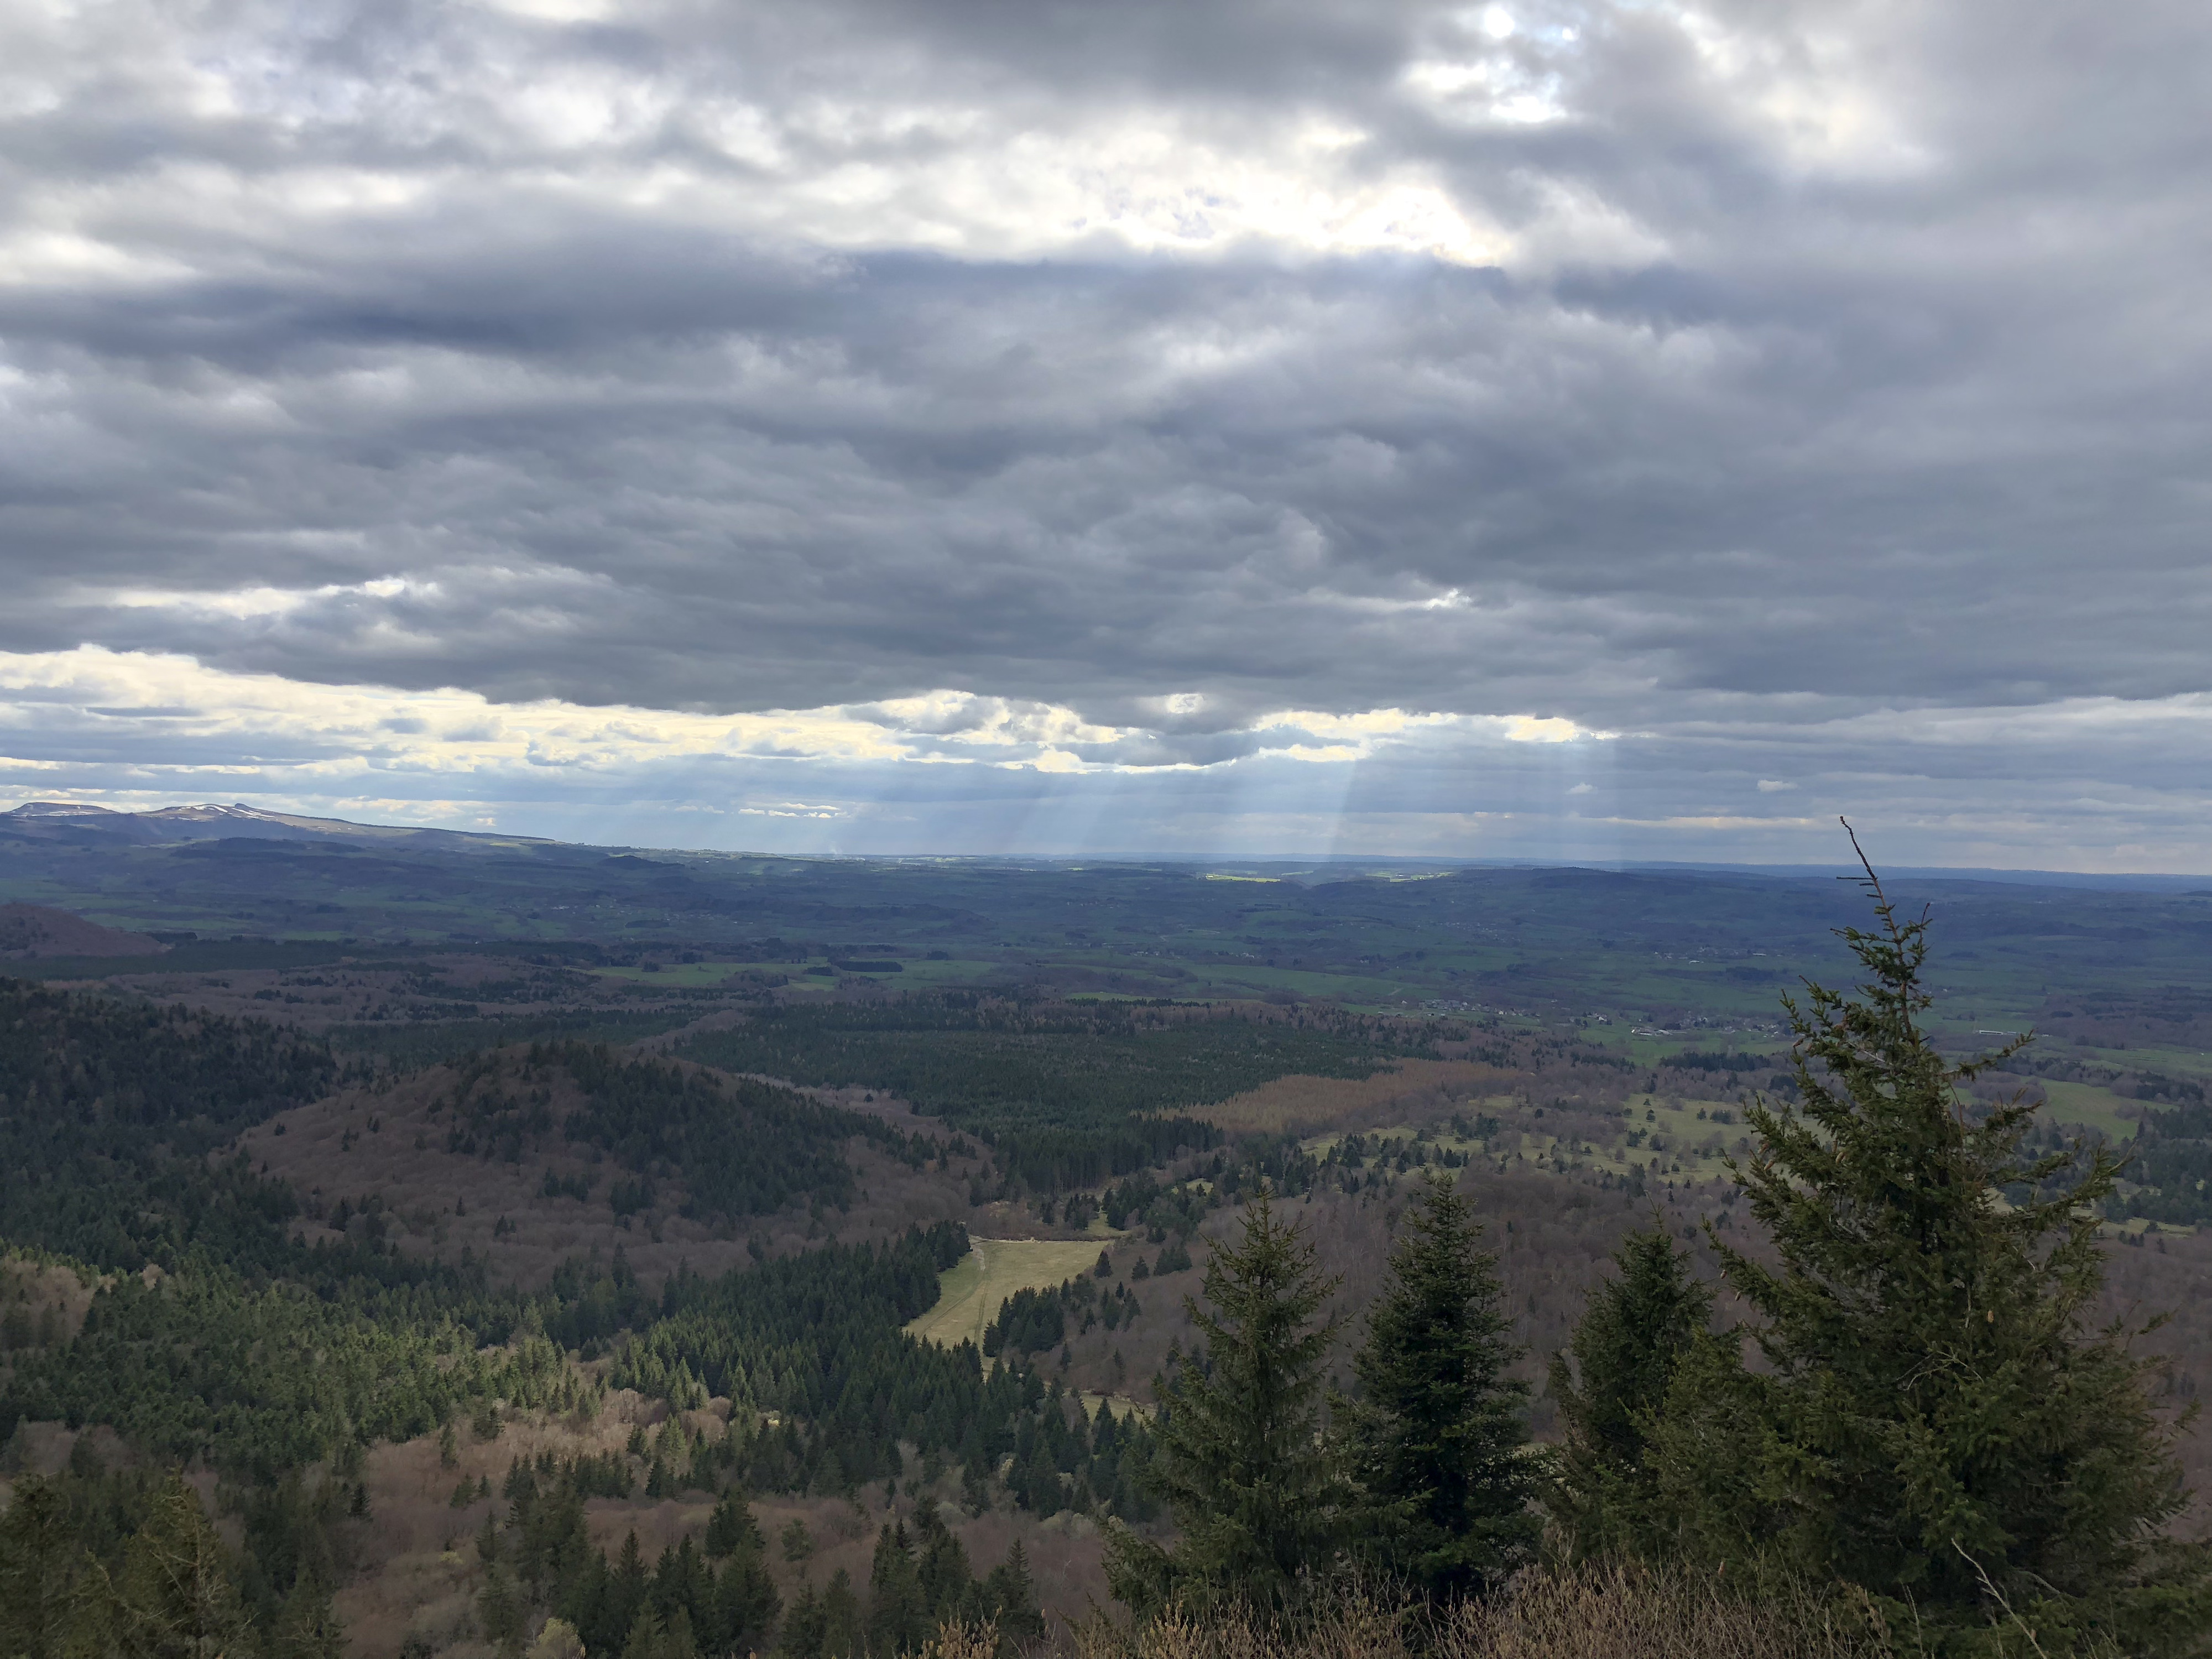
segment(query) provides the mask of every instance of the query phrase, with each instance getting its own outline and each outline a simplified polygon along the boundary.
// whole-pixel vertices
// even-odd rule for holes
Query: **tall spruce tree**
[[[2022,1159],[2029,1104],[1978,1105],[1960,1086],[2021,1045],[1953,1066],[1923,1032],[1927,918],[1902,921],[1869,866],[1865,876],[1879,927],[1840,932],[1869,976],[1853,997],[1812,986],[1803,1006],[1790,998],[1802,1110],[1756,1103],[1747,1114],[1759,1148],[1736,1175],[1779,1260],[1771,1268],[1712,1239],[1729,1284],[1755,1311],[1764,1371],[1753,1375],[1714,1344],[1683,1369],[1653,1443],[1663,1484],[1700,1513],[1684,1525],[1704,1553],[1757,1558],[1865,1588],[1897,1627],[1942,1655],[2202,1652],[2212,1627],[2212,1563],[2206,1545],[2168,1542],[2164,1531],[2186,1504],[2171,1448],[2178,1429],[2154,1413],[2126,1329],[2088,1323],[2103,1273],[2096,1227],[2118,1166],[2100,1147],[2065,1187],[2074,1154]]]
[[[114,1643],[125,1654],[219,1656],[240,1651],[250,1639],[250,1621],[229,1571],[228,1553],[205,1513],[197,1492],[179,1473],[172,1473],[155,1492],[147,1520],[128,1544],[114,1604]]]
[[[988,1617],[1006,1638],[1026,1647],[1042,1640],[1047,1633],[1046,1622],[1037,1603],[1034,1581],[1021,1539],[1014,1539],[1006,1561],[988,1574],[978,1595]]]
[[[769,1646],[781,1608],[781,1599],[765,1561],[765,1554],[758,1528],[751,1522],[750,1509],[740,1504],[747,1526],[740,1530],[726,1561],[714,1582],[711,1601],[713,1614],[712,1644],[716,1651],[740,1654],[765,1650]]]
[[[925,1498],[916,1508],[914,1517],[917,1548],[916,1570],[930,1620],[936,1626],[967,1613],[974,1589],[972,1569],[963,1545],[945,1523],[934,1499]]]
[[[1510,1340],[1493,1255],[1483,1250],[1472,1207],[1451,1184],[1431,1173],[1418,1203],[1409,1209],[1390,1259],[1388,1282],[1370,1315],[1368,1338],[1353,1359],[1358,1398],[1337,1402],[1348,1468],[1360,1488],[1360,1547],[1380,1565],[1436,1600],[1486,1591],[1533,1559],[1541,1524],[1531,1509],[1540,1465],[1528,1455],[1528,1384],[1505,1373],[1521,1351]]]
[[[920,1578],[910,1540],[903,1524],[886,1523],[881,1529],[872,1562],[866,1631],[867,1652],[891,1659],[891,1656],[918,1651],[933,1630],[927,1598]]]
[[[724,1491],[710,1515],[703,1540],[704,1551],[710,1559],[720,1560],[743,1550],[758,1555],[765,1552],[765,1540],[744,1495],[736,1486]]]
[[[811,1582],[802,1581],[800,1590],[784,1624],[780,1650],[786,1659],[823,1659],[826,1638],[825,1613]]]
[[[1656,1216],[1651,1228],[1629,1234],[1613,1255],[1617,1273],[1593,1287],[1565,1354],[1555,1355],[1550,1367],[1550,1392],[1558,1405],[1562,1430],[1548,1504],[1561,1531],[1566,1554],[1579,1559],[1612,1556],[1650,1557],[1666,1553],[1669,1528],[1659,1506],[1656,1477],[1646,1459],[1648,1431],[1693,1344],[1707,1325],[1713,1291],[1692,1274],[1689,1253],[1680,1249]]]
[[[863,1652],[866,1638],[863,1612],[848,1570],[841,1566],[832,1574],[821,1600],[822,1651],[830,1659],[851,1659]]]
[[[33,1474],[16,1481],[9,1507],[0,1521],[0,1650],[13,1659],[60,1659],[74,1644],[72,1638],[82,1620],[78,1586],[88,1560],[62,1492],[52,1480]]]
[[[1208,1346],[1203,1364],[1185,1364],[1165,1389],[1149,1480],[1172,1512],[1181,1536],[1170,1551],[1115,1522],[1109,1534],[1108,1573],[1114,1595],[1142,1613],[1171,1604],[1195,1607],[1235,1601],[1264,1614],[1285,1611],[1301,1601],[1305,1577],[1328,1562],[1341,1537],[1347,1491],[1321,1440],[1323,1367],[1340,1324],[1321,1311],[1336,1281],[1322,1276],[1301,1228],[1277,1218],[1267,1186],[1261,1182],[1247,1209],[1240,1240],[1215,1247],[1202,1281],[1206,1306],[1186,1297],[1186,1307]]]

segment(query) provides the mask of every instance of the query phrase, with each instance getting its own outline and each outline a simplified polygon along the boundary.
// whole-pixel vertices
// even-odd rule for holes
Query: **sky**
[[[2212,10],[2196,0],[1424,4],[1387,0],[809,0],[805,5],[634,0],[13,0],[0,24],[0,797],[139,807],[198,801],[637,845],[809,851],[1837,861],[1842,813],[1893,864],[2212,872]]]

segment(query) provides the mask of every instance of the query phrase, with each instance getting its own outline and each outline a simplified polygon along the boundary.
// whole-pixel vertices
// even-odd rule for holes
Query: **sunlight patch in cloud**
[[[1391,708],[1348,713],[1285,709],[1224,729],[1181,738],[1142,726],[1100,725],[1059,705],[945,690],[870,703],[723,714],[542,700],[497,704],[471,690],[407,691],[371,685],[330,686],[211,667],[185,656],[82,647],[67,652],[0,654],[0,769],[109,755],[137,778],[167,777],[181,790],[198,776],[260,771],[328,787],[378,774],[496,773],[516,768],[586,774],[704,758],[982,765],[1049,774],[1195,772],[1267,758],[1334,765],[1363,760],[1424,732],[1447,732],[1475,742],[1558,744],[1609,738],[1558,717],[1461,715]],[[1199,706],[1188,693],[1154,700],[1184,714]]]
[[[258,586],[227,591],[201,591],[130,587],[86,591],[74,597],[78,604],[112,606],[126,610],[149,610],[203,614],[240,620],[287,617],[318,604],[350,597],[390,599],[404,597],[434,601],[441,591],[438,582],[392,576],[351,584],[329,584],[309,589]]]

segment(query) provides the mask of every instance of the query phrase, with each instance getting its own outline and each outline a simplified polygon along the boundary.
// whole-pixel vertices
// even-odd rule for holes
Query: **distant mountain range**
[[[161,955],[168,947],[145,934],[101,926],[61,909],[18,902],[0,904],[0,959],[61,957],[131,957]]]
[[[348,821],[284,814],[239,804],[201,804],[129,813],[92,805],[62,802],[30,802],[0,814],[0,838],[99,848],[161,845],[224,839],[289,841],[338,840],[390,845],[504,848],[526,844],[553,845],[539,838],[426,828],[362,824]]]
[[[356,823],[228,804],[125,813],[74,803],[34,802],[0,814],[0,898],[42,908],[21,919],[8,972],[84,977],[130,970],[94,962],[133,945],[54,919],[57,912],[169,945],[160,971],[202,973],[334,961],[356,948],[497,951],[653,975],[640,994],[707,995],[739,969],[759,981],[871,976],[872,964],[901,963],[879,977],[908,990],[1035,989],[1190,1001],[1319,1000],[1359,1008],[1504,1009],[1553,1022],[1591,1018],[1726,1035],[1771,1030],[1780,991],[1806,975],[1826,982],[1851,970],[1833,930],[1868,921],[1865,896],[1829,871],[1639,870],[1431,860],[1082,861],[1011,858],[868,859],[593,847],[490,833]],[[2007,872],[1883,872],[1890,894],[1911,913],[1933,908],[1942,993],[1964,1032],[2039,1027],[2096,1044],[2156,1045],[2183,1069],[2212,1043],[2212,893],[2204,877],[2049,882]]]
[[[525,848],[570,849],[580,853],[658,853],[683,857],[714,856],[689,849],[595,847],[516,834],[374,824],[276,812],[241,804],[197,804],[132,813],[82,803],[34,801],[0,813],[0,844],[11,841],[97,848],[151,847],[222,840],[336,842],[366,848],[489,852]],[[1261,872],[1288,879],[1340,880],[1358,872],[1571,868],[1680,876],[1752,876],[1785,880],[1857,876],[1856,866],[1633,861],[1569,864],[1555,860],[1357,856],[1292,859],[1261,854],[1244,858],[1083,860],[1001,855],[972,860],[990,865],[1141,865],[1165,869],[1209,867]],[[1883,866],[1885,878],[1917,881],[1973,881],[2098,890],[2205,895],[2212,887],[2203,875],[2111,874],[1964,867]],[[969,862],[957,857],[933,856],[925,862],[946,866]],[[892,866],[905,860],[883,857],[860,861]],[[777,858],[805,862],[804,854]]]

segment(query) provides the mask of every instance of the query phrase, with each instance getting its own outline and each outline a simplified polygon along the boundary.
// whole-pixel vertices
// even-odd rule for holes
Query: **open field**
[[[2037,1079],[2047,1100],[2042,1115],[2056,1122],[2084,1126],[2100,1130],[2113,1140],[2130,1140],[2137,1133],[2139,1106],[2106,1090],[2092,1085],[2051,1079]]]
[[[1531,1118],[1510,1096],[1475,1097],[1464,1102],[1467,1113],[1495,1112],[1504,1116],[1494,1133],[1478,1138],[1440,1130],[1432,1119],[1399,1121],[1358,1131],[1369,1149],[1367,1164],[1408,1149],[1420,1133],[1431,1149],[1485,1160],[1500,1172],[1516,1169],[1543,1175],[1595,1171],[1626,1179],[1638,1169],[1653,1182],[1705,1183],[1725,1176],[1724,1157],[1737,1149],[1745,1134],[1740,1107],[1717,1101],[1638,1094],[1620,1114],[1577,1115],[1563,1133],[1546,1129],[1541,1112]],[[1302,1139],[1301,1149],[1315,1157],[1325,1157],[1346,1139],[1346,1131],[1340,1130]],[[1607,1127],[1593,1132],[1593,1121]]]
[[[1066,1240],[972,1239],[971,1254],[940,1277],[941,1294],[938,1305],[905,1327],[909,1334],[950,1347],[968,1340],[981,1345],[986,1329],[1006,1301],[1020,1289],[1047,1289],[1094,1268],[1101,1249],[1097,1239]]]

